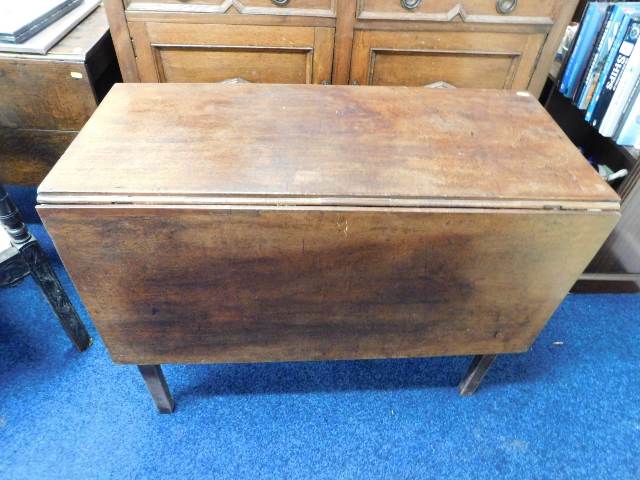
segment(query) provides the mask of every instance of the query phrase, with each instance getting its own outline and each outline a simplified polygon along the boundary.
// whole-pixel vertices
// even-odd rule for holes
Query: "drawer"
[[[126,11],[151,11],[213,13],[230,13],[253,14],[332,17],[336,16],[336,0],[125,0]]]
[[[545,37],[542,33],[435,32],[434,32],[357,31],[354,38],[351,78],[352,83],[372,85],[422,86],[441,80],[460,88],[526,89]]]
[[[241,78],[250,82],[263,83],[325,83],[331,81],[334,29],[319,27],[246,26],[238,25],[132,22],[129,26],[137,54],[136,60],[142,82],[218,82],[234,78]]]
[[[452,21],[496,23],[552,23],[559,0],[402,0],[358,0],[358,7],[357,14],[359,19],[383,19],[436,21],[445,22]]]

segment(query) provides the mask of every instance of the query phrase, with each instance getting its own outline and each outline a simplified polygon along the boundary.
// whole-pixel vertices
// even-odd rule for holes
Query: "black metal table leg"
[[[172,413],[174,409],[174,401],[168,386],[160,365],[138,365],[138,368],[155,403],[157,408],[160,413]]]
[[[30,234],[15,205],[11,200],[2,185],[0,185],[0,222],[10,236],[13,245],[17,248],[34,278],[57,315],[62,326],[67,335],[79,351],[85,351],[91,344],[92,340],[61,284],[44,252],[34,237]]]
[[[470,366],[467,372],[459,385],[459,393],[463,396],[469,396],[473,395],[482,381],[488,370],[496,359],[497,355],[493,354],[489,354],[487,355],[478,355],[474,357]]]

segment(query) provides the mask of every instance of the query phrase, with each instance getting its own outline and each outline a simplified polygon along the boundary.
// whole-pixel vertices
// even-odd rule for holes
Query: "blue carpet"
[[[528,354],[500,356],[475,398],[459,398],[454,388],[470,359],[461,357],[410,360],[290,363],[247,365],[167,366],[165,371],[178,405],[173,416],[157,415],[135,366],[113,366],[101,340],[74,293],[73,298],[96,342],[83,355],[75,352],[31,279],[14,288],[0,290],[0,479],[173,479],[177,478],[262,479],[546,478],[639,479],[640,469],[640,295],[573,295],[567,298]],[[33,190],[13,188],[9,191],[18,202],[33,223]],[[31,229],[52,256],[54,249],[40,224]],[[56,256],[56,268],[69,292],[74,291]]]

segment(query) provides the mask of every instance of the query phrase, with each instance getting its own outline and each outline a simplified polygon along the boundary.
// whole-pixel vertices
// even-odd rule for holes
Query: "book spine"
[[[573,77],[577,61],[581,47],[585,40],[582,32],[586,30],[586,26],[590,23],[597,7],[593,1],[587,7],[580,23],[580,26],[576,34],[572,51],[559,88],[560,93],[566,96]]]
[[[632,113],[636,105],[637,100],[640,93],[640,76],[639,76],[629,97],[622,114],[622,118],[617,130],[615,137],[615,141],[620,145],[633,145],[635,142],[630,133],[632,131],[634,123]],[[640,129],[638,131],[640,134]]]
[[[626,68],[629,59],[633,51],[638,36],[633,37],[634,25],[637,29],[637,23],[630,22],[624,32],[624,38],[619,47],[612,65],[608,72],[604,86],[591,120],[591,124],[595,127],[599,128]]]
[[[624,37],[630,18],[626,15],[624,15],[619,25],[616,29],[617,33],[611,49],[608,55],[601,74],[586,112],[585,118],[587,122],[591,123],[594,113],[607,79],[608,73],[611,69],[617,57],[617,54]]]
[[[578,94],[578,90],[583,80],[588,62],[594,51],[596,43],[596,39],[602,28],[603,23],[607,10],[607,4],[602,2],[593,3],[596,7],[590,23],[584,33],[585,37],[575,64],[573,75],[567,94],[574,103]]]
[[[609,105],[603,117],[599,131],[604,136],[609,137],[613,136],[621,120],[622,114],[628,101],[637,79],[640,72],[640,42],[637,41],[640,34],[640,20],[634,20],[630,25],[626,41],[633,42],[634,45],[633,50],[624,68],[624,70],[618,78],[617,85],[614,85],[614,92]]]
[[[581,103],[582,109],[586,111],[586,119],[589,120],[591,114],[589,109],[595,93],[602,77],[605,65],[615,42],[622,19],[624,15],[623,11],[618,5],[614,5],[611,21],[604,38],[604,48],[600,52],[596,60],[593,78],[585,92],[585,97]]]
[[[640,139],[640,81],[636,89],[636,95],[631,103],[631,107],[624,121],[624,123],[615,141],[620,145],[627,146],[634,146]]]
[[[593,51],[586,69],[584,77],[581,82],[576,98],[575,104],[579,109],[584,110],[587,108],[590,97],[589,92],[592,92],[591,85],[595,77],[599,60],[603,55],[606,48],[606,41],[611,28],[615,6],[609,4],[605,18],[603,22],[603,27],[601,28],[595,43],[596,46]]]

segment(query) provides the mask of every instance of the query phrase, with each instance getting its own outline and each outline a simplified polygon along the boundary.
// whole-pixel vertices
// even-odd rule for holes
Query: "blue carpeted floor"
[[[113,366],[101,340],[74,293],[74,299],[94,337],[94,345],[84,354],[75,353],[31,279],[14,288],[0,290],[0,479],[212,478],[219,479],[276,479],[535,478],[639,479],[640,471],[640,296],[569,296],[528,354],[501,356],[474,398],[459,398],[454,387],[468,364],[469,358],[320,363],[190,366],[169,366],[164,368],[178,405],[173,416],[157,415],[135,366]],[[38,220],[28,207],[34,200],[33,190],[10,189],[31,223]],[[53,247],[39,224],[31,229],[53,256]],[[69,291],[73,290],[56,257],[56,267]]]

